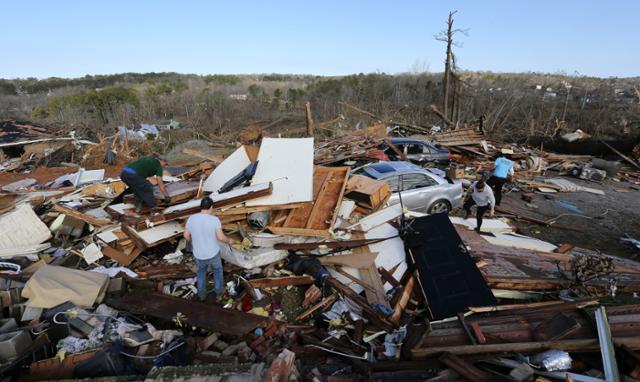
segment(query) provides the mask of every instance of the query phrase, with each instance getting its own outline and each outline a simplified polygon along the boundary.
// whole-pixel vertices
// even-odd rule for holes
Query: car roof
[[[431,142],[427,141],[425,141],[413,138],[392,138],[388,139],[393,143],[395,144],[408,143],[418,143],[431,145]]]
[[[410,162],[402,161],[381,161],[379,162],[370,164],[364,167],[363,169],[366,174],[375,179],[381,179],[389,176],[410,173],[417,173],[429,175],[434,175],[426,170]]]

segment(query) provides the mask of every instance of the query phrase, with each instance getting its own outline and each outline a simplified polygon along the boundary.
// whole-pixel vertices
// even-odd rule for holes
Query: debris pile
[[[461,206],[462,187],[481,176],[495,154],[509,154],[515,163],[515,186],[526,192],[599,192],[561,178],[544,176],[552,169],[574,176],[572,167],[597,168],[591,158],[558,155],[523,146],[491,142],[474,128],[437,133],[429,138],[456,153],[446,169],[426,169],[421,181],[391,180],[382,168],[377,179],[359,166],[385,159],[385,149],[406,155],[407,148],[390,144],[385,127],[376,126],[327,141],[310,138],[268,138],[240,146],[216,163],[207,160],[187,166],[163,168],[164,192],[154,184],[155,209],[138,205],[117,171],[137,155],[115,137],[101,139],[85,158],[104,159],[108,170],[78,168],[46,180],[24,174],[21,179],[2,183],[0,226],[1,287],[0,366],[4,375],[27,380],[126,376],[150,380],[209,377],[278,381],[301,380],[324,381],[399,378],[430,380],[547,380],[611,380],[622,374],[638,379],[640,336],[637,327],[639,304],[607,306],[616,296],[640,294],[640,263],[572,246],[562,246],[518,234],[506,219],[486,219],[481,234],[473,230],[475,221],[441,213],[429,214],[411,198],[417,191],[439,186],[457,191],[444,206],[448,212]],[[184,222],[201,211],[202,199],[210,197],[222,230],[232,243],[220,242],[224,290],[198,300],[198,267]],[[512,219],[553,226],[555,221],[540,221],[502,207],[495,210]],[[612,176],[635,179],[623,167]],[[593,353],[602,353],[601,362],[593,361]]]

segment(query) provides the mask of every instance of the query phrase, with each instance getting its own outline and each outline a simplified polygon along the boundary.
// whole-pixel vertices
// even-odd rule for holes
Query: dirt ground
[[[640,258],[640,251],[619,239],[626,234],[635,239],[640,239],[640,188],[624,182],[617,182],[609,179],[600,184],[567,177],[570,181],[582,186],[600,189],[605,192],[605,196],[584,192],[572,192],[549,194],[535,193],[528,207],[522,197],[522,192],[509,192],[503,199],[502,206],[537,219],[544,220],[556,219],[556,224],[568,228],[564,229],[543,226],[521,221],[515,224],[523,234],[556,244],[567,243],[613,255],[630,258]],[[558,176],[550,172],[549,177]],[[572,205],[578,210],[573,210]]]

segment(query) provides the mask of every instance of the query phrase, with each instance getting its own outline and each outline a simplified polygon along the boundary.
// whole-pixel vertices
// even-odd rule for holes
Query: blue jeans
[[[197,272],[197,286],[198,296],[201,301],[206,299],[207,294],[211,291],[207,291],[207,277],[208,269],[211,268],[214,275],[214,291],[217,295],[221,295],[224,291],[224,283],[221,256],[218,254],[212,258],[204,260],[196,259]]]

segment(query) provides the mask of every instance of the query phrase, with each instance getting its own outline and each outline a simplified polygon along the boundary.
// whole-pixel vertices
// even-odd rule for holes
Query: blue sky
[[[61,76],[65,77],[126,72],[174,71],[184,73],[295,73],[329,75],[375,72],[395,73],[423,69],[433,72],[443,71],[444,46],[432,37],[444,28],[448,11],[457,9],[456,26],[470,30],[467,36],[458,36],[463,46],[455,49],[461,69],[500,72],[541,72],[623,77],[640,75],[640,0],[606,1],[549,0],[389,1],[365,0],[279,1],[148,1],[138,0],[120,1],[20,0],[1,2],[2,30],[0,34],[0,78]]]

